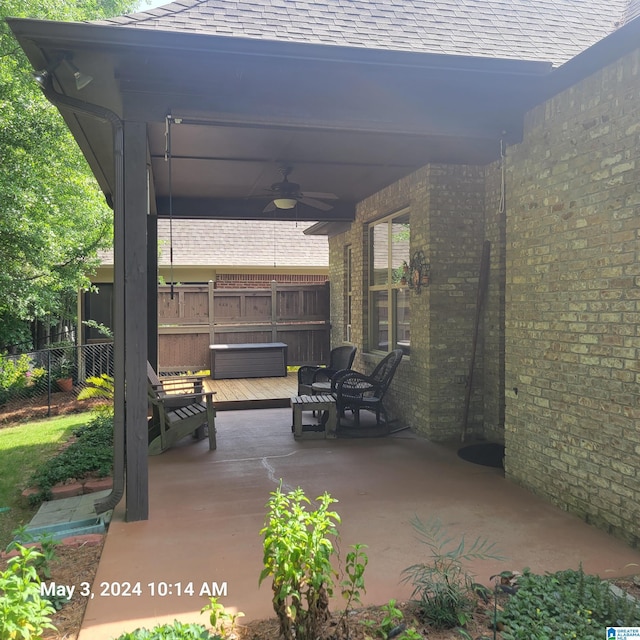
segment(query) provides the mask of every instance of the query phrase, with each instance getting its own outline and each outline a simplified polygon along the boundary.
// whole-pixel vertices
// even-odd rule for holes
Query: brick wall
[[[497,162],[485,167],[485,238],[491,242],[491,258],[486,301],[483,311],[484,333],[484,417],[483,432],[486,438],[500,442],[504,442],[504,405],[505,373],[504,368],[505,346],[504,321],[505,307],[505,242],[506,193],[502,187],[502,162]]]
[[[640,53],[636,51],[531,111],[526,118],[524,141],[508,151],[506,290],[506,470],[509,477],[602,528],[637,544],[640,536],[640,386],[640,214]]]
[[[332,345],[343,341],[344,285],[344,246],[351,244],[354,282],[352,340],[358,347],[355,368],[370,372],[381,356],[368,353],[367,336],[367,223],[409,206],[411,214],[411,252],[423,250],[431,267],[431,284],[418,294],[412,292],[410,298],[411,332],[411,356],[403,361],[392,386],[388,406],[393,417],[436,441],[460,435],[465,389],[464,381],[468,372],[484,224],[484,169],[477,167],[432,165],[424,168],[386,188],[358,205],[355,222],[349,231],[330,239],[330,261],[332,325]],[[469,425],[481,428],[483,420],[483,360],[480,346]]]
[[[299,274],[265,273],[245,274],[241,273],[233,274],[217,273],[215,281],[215,289],[244,288],[270,288],[272,280],[282,284],[323,284],[327,279],[327,275]]]

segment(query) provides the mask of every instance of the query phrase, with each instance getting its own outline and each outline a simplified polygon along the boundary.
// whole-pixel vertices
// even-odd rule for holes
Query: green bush
[[[54,607],[40,594],[40,579],[34,566],[40,559],[42,554],[32,548],[16,545],[18,555],[10,559],[6,570],[0,573],[0,640],[28,640],[36,638],[40,638],[45,629],[56,629],[51,623],[51,616],[55,611]]]
[[[604,636],[604,629],[608,626],[640,627],[640,609],[636,602],[615,596],[610,589],[609,584],[596,576],[585,574],[581,568],[577,570],[565,570],[553,574],[537,575],[526,570],[518,580],[518,592],[509,599],[499,620],[506,626],[502,635],[503,640],[599,640]]]
[[[42,393],[46,388],[47,379],[45,369],[33,367],[33,361],[26,353],[15,359],[6,356],[6,354],[0,357],[0,405],[5,403],[14,398],[19,397],[25,398]]]
[[[29,484],[40,489],[39,493],[29,498],[32,503],[37,503],[48,498],[52,487],[69,479],[81,479],[93,475],[100,477],[109,476],[112,472],[113,458],[113,416],[97,413],[90,422],[74,431],[75,441],[57,455],[46,462],[31,478]]]
[[[311,503],[300,488],[284,494],[279,486],[271,495],[268,504],[269,511],[264,527],[260,533],[264,538],[264,568],[260,575],[259,584],[267,577],[272,576],[273,606],[280,624],[280,635],[287,640],[310,640],[318,638],[321,626],[329,617],[329,599],[333,592],[335,571],[330,563],[334,548],[329,536],[336,538],[338,534],[335,525],[341,521],[337,512],[329,511],[329,506],[337,501],[326,492],[316,500],[320,505],[314,510],[306,510]]]
[[[188,624],[182,623],[176,620],[171,624],[165,624],[159,625],[150,630],[143,628],[139,628],[132,632],[125,633],[119,636],[117,640],[222,640],[220,636],[211,636],[205,627],[199,624]]]

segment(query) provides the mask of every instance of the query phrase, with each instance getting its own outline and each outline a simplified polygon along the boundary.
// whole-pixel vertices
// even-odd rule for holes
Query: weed
[[[415,564],[403,570],[403,582],[410,582],[413,586],[412,598],[417,598],[419,616],[425,621],[437,628],[447,628],[464,627],[471,617],[476,598],[473,589],[473,576],[464,569],[463,562],[478,559],[503,559],[494,552],[495,544],[479,537],[469,546],[466,545],[464,534],[457,542],[443,531],[441,522],[436,518],[424,523],[416,516],[412,521],[412,525],[418,534],[420,540],[428,547],[430,554],[428,562]]]
[[[384,614],[382,619],[379,623],[372,620],[363,621],[365,625],[375,630],[376,635],[384,640],[419,640],[423,637],[412,627],[408,628],[404,620],[404,613],[398,608],[396,599],[391,599],[388,603],[382,606],[381,610]]]
[[[210,603],[201,609],[201,613],[209,613],[210,623],[213,631],[218,635],[226,638],[235,637],[235,628],[239,617],[244,617],[244,613],[240,612],[233,614],[227,612],[225,606],[218,602],[218,597],[210,597]]]
[[[361,604],[361,594],[366,592],[364,580],[364,572],[368,563],[368,557],[365,551],[366,545],[356,544],[351,546],[352,551],[347,553],[345,564],[345,572],[346,578],[341,581],[341,592],[346,601],[345,607],[338,623],[338,626],[343,629],[344,634],[348,639],[348,631],[347,618],[350,612],[353,603]]]

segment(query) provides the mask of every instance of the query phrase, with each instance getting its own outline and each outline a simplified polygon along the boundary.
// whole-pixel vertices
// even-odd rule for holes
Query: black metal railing
[[[69,345],[58,345],[51,348],[17,355],[5,355],[0,357],[0,420],[3,413],[9,411],[16,406],[27,401],[33,404],[41,404],[46,403],[47,415],[51,415],[51,408],[57,393],[72,393],[76,395],[86,384],[87,378],[104,374],[113,375],[113,342],[102,342],[100,343],[77,346]]]

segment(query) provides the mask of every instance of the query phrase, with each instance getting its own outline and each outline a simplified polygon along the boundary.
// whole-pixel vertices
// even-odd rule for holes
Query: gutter
[[[44,95],[54,106],[92,117],[111,124],[113,130],[115,173],[115,196],[113,200],[114,218],[114,227],[121,228],[124,223],[124,124],[117,114],[110,110],[57,92],[53,87],[53,79],[51,74],[47,74],[40,85]],[[100,514],[114,508],[123,497],[125,486],[125,415],[124,352],[120,356],[118,349],[114,349],[114,440],[113,485],[110,494],[95,502],[96,513]],[[114,282],[124,281],[124,267],[115,264]],[[118,335],[118,330],[123,323],[119,318],[125,314],[114,312],[114,334]]]

